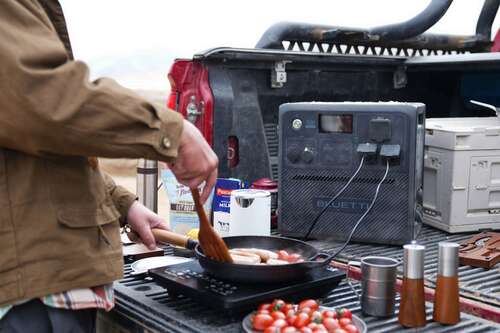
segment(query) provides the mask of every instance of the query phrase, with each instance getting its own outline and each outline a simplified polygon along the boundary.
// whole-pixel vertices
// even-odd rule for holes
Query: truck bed
[[[218,48],[195,55],[193,61],[201,63],[208,71],[209,81],[214,100],[213,123],[213,147],[220,160],[219,170],[221,177],[235,177],[251,181],[264,177],[277,178],[278,139],[276,130],[278,122],[278,108],[282,103],[315,101],[328,102],[351,101],[393,101],[426,103],[426,117],[448,117],[489,116],[491,112],[471,105],[468,101],[474,99],[500,105],[499,87],[500,83],[500,54],[494,53],[419,56],[415,57],[359,55],[251,49]],[[228,140],[231,136],[237,138],[239,143],[239,164],[230,168],[228,161]],[[277,65],[283,64],[287,79],[280,88],[272,87],[272,75]]]

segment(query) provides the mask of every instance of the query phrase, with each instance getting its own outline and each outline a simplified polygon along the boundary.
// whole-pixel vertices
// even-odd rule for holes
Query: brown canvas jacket
[[[0,306],[18,301],[76,288],[90,287],[107,283],[122,277],[122,257],[118,218],[125,216],[134,197],[89,163],[89,156],[145,158],[169,162],[176,158],[179,138],[182,130],[182,118],[176,112],[159,110],[138,96],[109,79],[103,79],[93,82],[88,82],[88,69],[84,63],[72,60],[70,44],[60,5],[54,0],[0,0]]]

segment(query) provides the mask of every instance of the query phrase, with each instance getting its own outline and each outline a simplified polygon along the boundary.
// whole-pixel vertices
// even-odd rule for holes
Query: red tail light
[[[213,145],[213,108],[214,100],[211,89],[209,84],[208,71],[202,64],[189,60],[176,60],[172,66],[168,75],[171,86],[171,92],[168,103],[168,107],[181,113],[187,119],[194,123],[200,130],[209,144]]]
[[[491,49],[491,52],[500,52],[500,28],[497,32],[496,36],[494,40],[494,43]]]

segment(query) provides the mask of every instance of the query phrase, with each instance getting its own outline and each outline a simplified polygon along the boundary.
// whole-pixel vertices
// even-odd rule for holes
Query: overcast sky
[[[86,61],[92,69],[94,76],[106,75],[113,76],[128,86],[161,89],[166,83],[165,75],[175,57],[190,57],[196,52],[217,46],[253,47],[267,27],[278,21],[296,21],[354,27],[370,27],[403,21],[412,17],[426,7],[428,0],[332,0],[328,1],[308,0],[260,0],[248,1],[226,0],[209,1],[205,0],[179,1],[159,0],[61,0],[67,19],[75,55],[79,59]],[[431,31],[452,34],[473,34],[483,0],[455,0],[445,16]],[[497,31],[500,24],[500,15],[496,16],[493,31]],[[139,75],[140,69],[144,67],[144,75]],[[131,75],[127,75],[127,67],[131,68]]]

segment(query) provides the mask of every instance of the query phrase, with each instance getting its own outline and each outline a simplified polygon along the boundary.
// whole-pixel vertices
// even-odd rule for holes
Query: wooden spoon
[[[203,207],[201,203],[199,193],[197,189],[191,189],[191,191],[197,214],[200,221],[200,228],[198,237],[199,243],[205,255],[214,260],[232,263],[233,261],[229,253],[227,246],[222,239],[211,226],[206,215]]]

